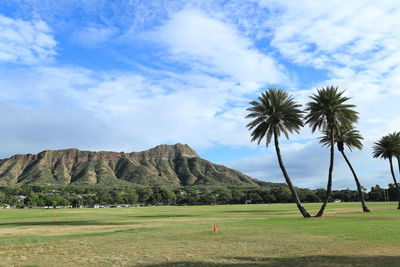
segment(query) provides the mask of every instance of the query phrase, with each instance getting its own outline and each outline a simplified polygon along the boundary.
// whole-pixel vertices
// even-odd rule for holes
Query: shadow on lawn
[[[167,262],[160,264],[141,265],[143,266],[152,267],[170,266],[168,267],[189,266],[399,266],[400,256],[308,256],[306,257],[278,258],[258,257],[235,257],[227,258],[225,259],[239,261],[234,263],[219,263],[182,261],[180,262]]]
[[[288,210],[227,210],[229,211],[224,211],[222,212],[231,213],[278,213],[283,212],[292,213],[292,211]]]
[[[18,222],[0,223],[0,227],[5,226],[52,226],[69,225],[73,226],[74,225],[123,225],[128,225],[135,224],[135,222],[109,222],[89,221],[64,221],[55,220],[51,221],[36,221],[22,222]]]
[[[141,222],[134,221],[130,221],[114,222],[86,220],[76,221],[68,221],[58,220],[55,218],[44,221],[36,221],[18,222],[14,222],[0,223],[0,227],[20,226],[51,226],[72,225],[70,226],[77,225],[82,225],[80,226],[89,225],[127,225],[138,224]],[[155,215],[133,216],[123,216],[123,218],[161,218],[168,218],[191,217],[195,217],[192,215],[188,215],[172,214],[170,215]]]
[[[195,215],[185,215],[169,214],[166,214],[162,215],[149,215],[133,216],[128,216],[126,217],[139,218],[172,218],[177,217],[175,218],[186,217],[195,217]]]

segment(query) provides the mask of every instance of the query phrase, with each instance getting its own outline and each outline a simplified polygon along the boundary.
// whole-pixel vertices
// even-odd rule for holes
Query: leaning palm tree
[[[400,154],[400,144],[399,140],[398,135],[397,133],[393,133],[382,137],[381,139],[374,143],[373,150],[373,156],[374,158],[378,158],[389,159],[390,167],[391,174],[394,182],[394,184],[398,192],[399,198],[398,209],[400,209],[400,189],[395,176],[393,165],[392,158],[395,157]]]
[[[313,133],[317,130],[328,131],[330,132],[330,161],[326,194],[324,201],[319,211],[315,217],[321,217],[324,211],[331,193],[332,187],[332,178],[334,162],[334,140],[338,127],[345,127],[350,128],[353,123],[357,122],[358,118],[357,112],[352,109],[356,106],[354,105],[344,103],[351,98],[343,96],[344,91],[339,91],[337,87],[329,86],[331,87],[325,87],[317,90],[317,93],[311,96],[312,101],[306,104],[306,110],[308,113],[305,118],[306,122],[310,126]]]
[[[262,93],[260,97],[258,97],[259,101],[254,101],[250,102],[251,107],[246,110],[250,112],[246,117],[247,118],[255,119],[246,126],[253,132],[251,132],[252,142],[256,140],[259,145],[264,138],[265,138],[267,148],[273,138],[280,168],[286,181],[299,210],[303,217],[311,217],[310,215],[302,205],[298,195],[285,168],[280,151],[279,142],[279,137],[282,133],[289,140],[289,134],[294,132],[298,133],[303,125],[302,118],[302,111],[298,108],[302,107],[294,101],[292,97],[289,96],[287,92],[282,89],[277,90],[273,88]]]
[[[338,149],[341,153],[352,173],[357,186],[357,188],[362,207],[364,212],[371,212],[366,205],[363,194],[361,185],[353,167],[352,166],[344,151],[346,145],[350,151],[357,149],[361,150],[363,147],[361,140],[363,140],[363,138],[360,134],[358,130],[341,127],[335,137],[335,141]],[[331,135],[329,131],[324,131],[324,135],[320,139],[320,143],[326,146],[330,147],[330,137]]]

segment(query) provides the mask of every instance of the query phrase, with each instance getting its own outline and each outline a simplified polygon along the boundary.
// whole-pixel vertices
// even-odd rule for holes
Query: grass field
[[[323,218],[302,219],[293,204],[251,205],[177,207],[154,207],[99,209],[72,209],[0,210],[0,265],[9,266],[152,266],[208,266],[213,265],[258,266],[283,266],[287,265],[308,266],[400,266],[400,211],[396,210],[396,203],[368,203],[373,212],[369,214],[360,212],[360,203],[330,203]],[[320,204],[309,204],[305,206],[315,213]],[[212,229],[214,222],[218,227],[218,232],[214,233]]]

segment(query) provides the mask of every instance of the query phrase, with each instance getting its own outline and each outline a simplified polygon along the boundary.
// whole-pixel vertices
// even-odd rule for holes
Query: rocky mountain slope
[[[196,152],[187,145],[176,144],[174,145],[160,145],[146,151],[129,153],[119,152],[99,152],[81,151],[77,149],[53,150],[47,150],[35,155],[29,154],[19,154],[7,159],[0,160],[0,185],[65,184],[101,184],[108,185],[132,183],[150,185],[256,185],[260,182],[241,173],[221,165],[214,164],[199,157]]]

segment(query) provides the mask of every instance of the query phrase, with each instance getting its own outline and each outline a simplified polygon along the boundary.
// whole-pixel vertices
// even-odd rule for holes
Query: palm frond
[[[344,91],[339,91],[338,87],[329,86],[331,87],[325,87],[317,90],[317,92],[310,97],[312,101],[306,104],[306,110],[307,114],[305,117],[305,123],[309,125],[313,133],[318,130],[326,131],[332,129],[336,132],[340,127],[351,128],[353,124],[358,121],[358,113],[353,109],[357,106],[350,104],[343,104],[351,98],[343,96]]]
[[[353,128],[340,127],[337,131],[337,132],[334,138],[334,142],[339,145],[338,146],[339,150],[341,150],[342,149],[344,145],[348,147],[351,152],[353,149],[357,149],[361,150],[363,147],[363,145],[361,141],[364,139],[361,135],[359,131]],[[330,147],[330,130],[325,130],[324,132],[323,130],[323,135],[319,138],[319,142],[324,146]]]
[[[388,159],[394,157],[399,157],[400,155],[400,133],[396,132],[395,132],[382,137],[378,140],[378,141],[374,143],[373,150],[373,157],[375,158],[379,158]]]
[[[288,140],[290,134],[295,132],[298,133],[303,125],[303,111],[301,111],[301,105],[297,104],[289,94],[285,90],[281,89],[270,88],[264,92],[258,97],[258,101],[253,101],[249,103],[252,106],[246,109],[250,112],[245,118],[254,119],[246,125],[251,132],[251,142],[256,141],[259,145],[265,137],[266,146],[268,146],[272,139],[274,132],[279,136],[283,134]]]

